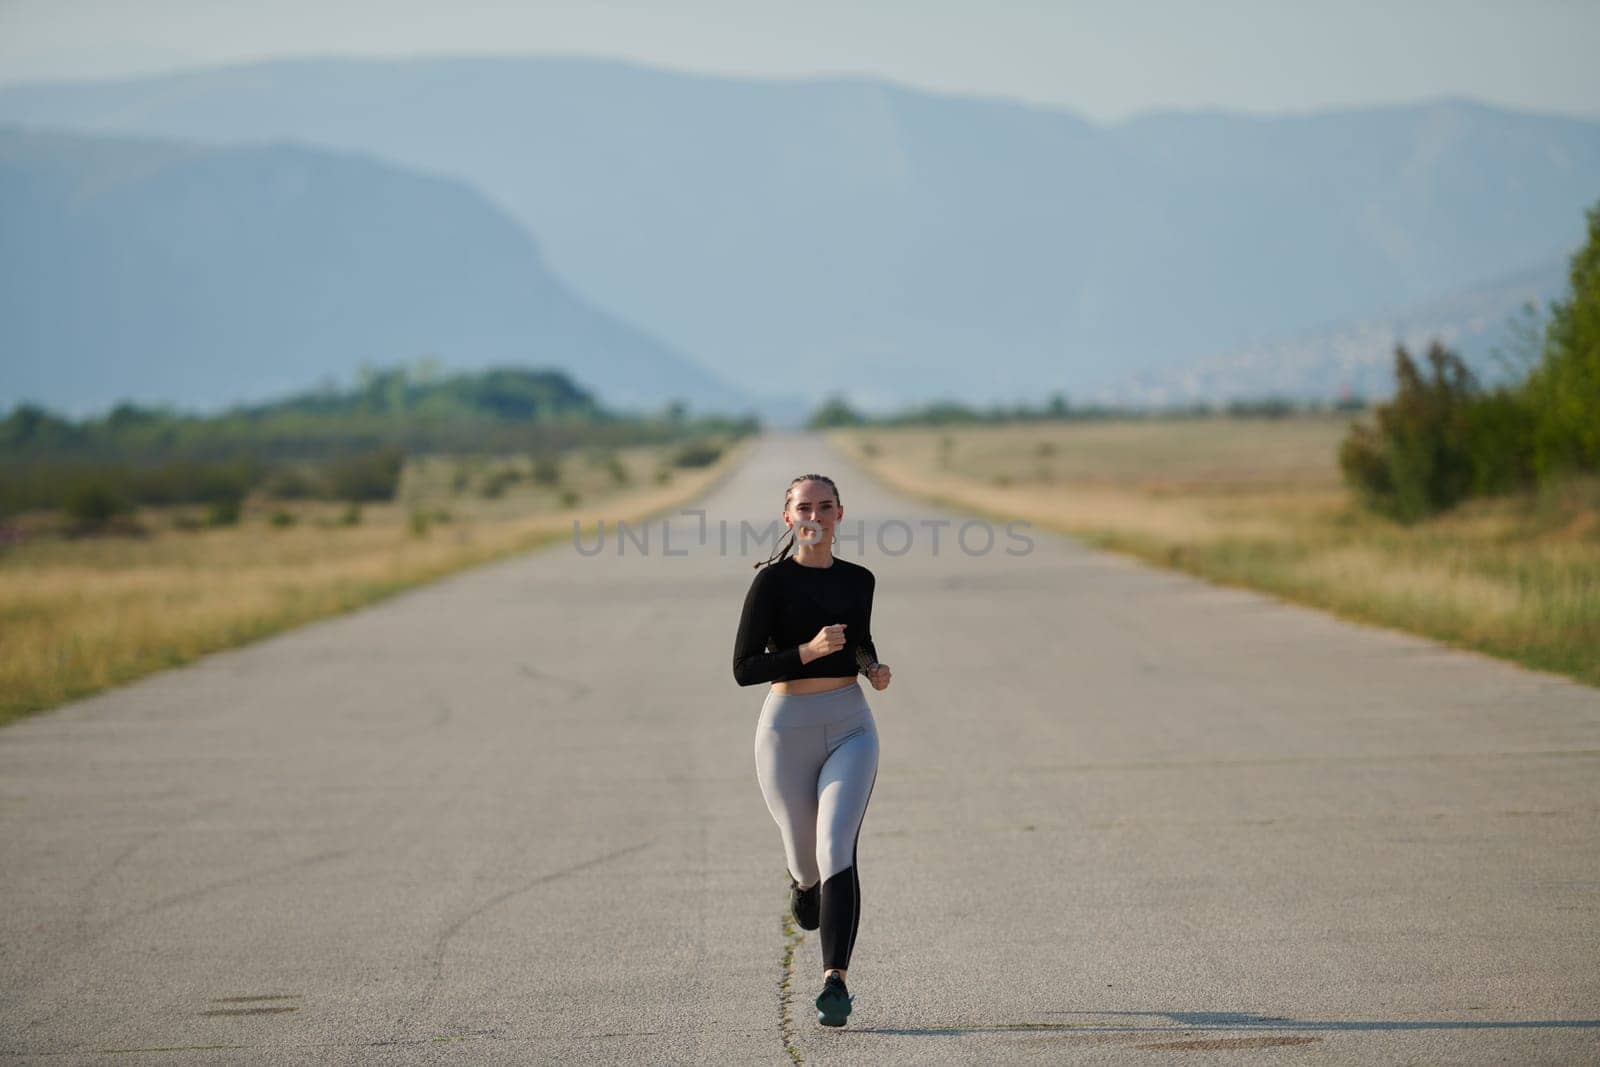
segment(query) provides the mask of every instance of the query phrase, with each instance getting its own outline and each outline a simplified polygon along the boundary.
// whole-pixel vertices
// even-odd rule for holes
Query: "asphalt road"
[[[706,544],[696,515],[675,520],[669,556],[653,523],[647,552],[608,531],[467,574],[0,729],[0,1059],[31,1062],[310,1063],[1559,1063],[1600,1062],[1600,691],[1207,583],[1030,531],[1031,550],[996,526],[994,548],[962,520],[882,491],[813,438],[772,437],[705,501]],[[841,483],[847,532],[864,519],[863,543],[838,546],[879,578],[873,635],[895,683],[870,697],[883,740],[880,774],[859,846],[864,915],[850,977],[857,1010],[845,1031],[820,1030],[810,1005],[821,976],[815,934],[788,948],[782,847],[754,780],[752,732],[765,687],[738,688],[730,673],[732,638],[757,549],[739,555],[738,522],[776,519],[788,478],[818,468]]]

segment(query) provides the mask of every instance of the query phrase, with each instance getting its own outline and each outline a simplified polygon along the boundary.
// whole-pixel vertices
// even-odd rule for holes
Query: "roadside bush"
[[[506,489],[520,481],[520,476],[514,469],[502,468],[487,476],[480,489],[480,495],[486,499],[497,499],[503,496]]]
[[[236,525],[240,518],[244,493],[239,493],[215,496],[209,503],[206,520],[207,525],[214,526]]]
[[[1345,477],[1373,509],[1403,522],[1411,522],[1453,506],[1474,488],[1473,408],[1480,395],[1476,380],[1459,357],[1435,341],[1426,353],[1432,375],[1424,376],[1402,344],[1395,351],[1396,395],[1375,411],[1375,425],[1356,423],[1340,447],[1339,461]]]
[[[63,505],[66,514],[76,525],[88,528],[102,527],[116,517],[130,513],[133,509],[126,495],[118,488],[103,480],[93,477],[86,477],[76,482],[67,492]]]
[[[401,449],[390,447],[342,457],[328,461],[323,470],[328,490],[333,497],[353,501],[381,501],[393,499],[398,485],[405,455]]]
[[[535,485],[546,487],[552,487],[559,484],[561,475],[559,461],[555,456],[547,453],[536,453],[533,457],[531,478]]]
[[[675,466],[685,468],[696,468],[709,466],[714,463],[722,456],[723,446],[715,441],[703,440],[686,443],[679,447],[672,456],[672,461]]]
[[[221,462],[175,460],[141,472],[138,477],[138,499],[142,502],[157,504],[193,502],[209,505],[225,513],[230,506],[236,511],[238,504],[262,477],[262,469],[256,462],[246,459]]]

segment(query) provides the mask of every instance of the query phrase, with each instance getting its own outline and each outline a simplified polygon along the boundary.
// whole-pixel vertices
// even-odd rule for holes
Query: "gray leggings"
[[[860,893],[856,865],[857,840],[877,772],[879,745],[874,719],[859,683],[837,689],[807,694],[767,693],[756,731],[755,755],[758,778],[766,803],[782,835],[789,872],[803,888],[822,882],[820,926],[825,968],[847,968],[858,925]]]

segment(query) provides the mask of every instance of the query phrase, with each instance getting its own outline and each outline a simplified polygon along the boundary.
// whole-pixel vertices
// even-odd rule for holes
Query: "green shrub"
[[[517,471],[507,468],[501,468],[487,477],[480,488],[480,496],[486,499],[496,499],[503,496],[507,488],[520,481],[520,476]]]
[[[1284,418],[1294,414],[1296,410],[1295,403],[1284,397],[1271,395],[1254,398],[1237,398],[1230,401],[1225,408],[1228,415],[1235,417],[1273,418]]]
[[[206,524],[210,526],[225,526],[238,524],[242,509],[243,492],[234,494],[218,495],[211,500],[207,509]]]
[[[1375,424],[1355,423],[1340,447],[1339,461],[1345,477],[1373,509],[1407,523],[1450,508],[1477,487],[1498,477],[1514,460],[1489,459],[1482,437],[1516,431],[1511,407],[1485,401],[1474,376],[1457,355],[1435,341],[1426,353],[1432,374],[1424,376],[1402,344],[1395,349],[1395,369],[1398,385],[1395,397],[1375,410]]]
[[[816,429],[861,425],[865,421],[862,415],[849,405],[843,395],[835,393],[826,398],[807,420],[807,428]]]
[[[263,470],[257,462],[247,458],[228,461],[174,459],[153,467],[139,466],[132,473],[131,482],[136,499],[144,503],[163,504],[190,502],[213,504],[244,497],[251,487],[261,480]]]
[[[680,446],[671,457],[673,465],[684,468],[697,468],[709,466],[717,461],[722,455],[723,447],[719,442],[708,440],[690,442]]]
[[[276,528],[286,528],[294,526],[297,521],[296,515],[288,511],[280,509],[273,512],[269,517],[269,524]]]
[[[64,501],[64,509],[68,517],[77,525],[92,528],[101,527],[116,517],[132,512],[132,506],[126,495],[118,488],[98,478],[88,477],[79,481],[69,489]]]
[[[381,501],[394,499],[404,461],[404,452],[398,448],[389,447],[340,457],[327,461],[323,471],[329,493],[335,498],[353,501]]]
[[[263,489],[269,497],[280,500],[310,499],[321,495],[325,491],[322,482],[303,466],[297,463],[278,467],[268,474],[263,483]]]
[[[553,487],[559,484],[561,477],[560,465],[557,457],[551,454],[542,452],[534,454],[533,458],[531,478],[535,485],[546,487]]]

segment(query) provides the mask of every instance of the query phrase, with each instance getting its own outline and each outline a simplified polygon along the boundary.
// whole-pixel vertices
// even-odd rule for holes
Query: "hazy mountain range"
[[[1001,101],[945,97],[871,81],[752,81],[662,72],[597,59],[474,59],[398,61],[284,61],[98,84],[18,86],[0,90],[0,119],[99,133],[154,135],[237,145],[291,140],[448,177],[475,189],[537,238],[549,268],[592,304],[634,324],[737,389],[818,395],[839,388],[868,408],[945,396],[1014,401],[1058,389],[1079,397],[1221,354],[1250,350],[1463,294],[1520,271],[1544,271],[1581,243],[1584,209],[1600,197],[1600,122],[1506,111],[1461,101],[1271,118],[1204,113],[1156,115],[1104,127],[1065,112]]]
[[[550,274],[525,229],[466,185],[352,156],[290,146],[210,147],[168,142],[32,133],[0,128],[0,352],[5,352],[0,401],[28,398],[70,411],[100,410],[120,400],[213,407],[300,391],[328,377],[347,382],[360,363],[391,364],[436,354],[442,368],[526,365],[561,367],[613,405],[652,408],[677,395],[712,409],[736,410],[749,399],[664,345],[588,305]]]

